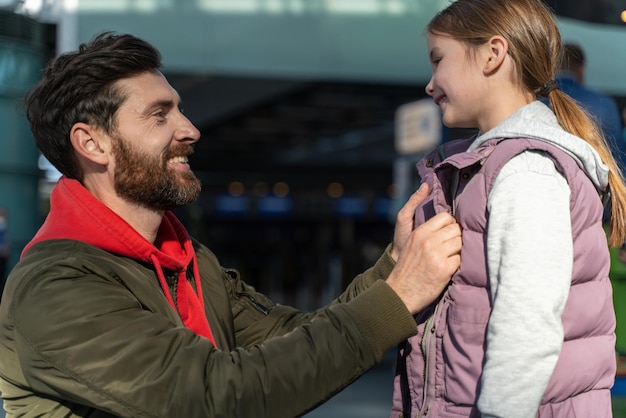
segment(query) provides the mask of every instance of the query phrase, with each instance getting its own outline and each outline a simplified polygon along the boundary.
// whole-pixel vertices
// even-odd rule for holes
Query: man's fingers
[[[452,239],[448,240],[443,243],[443,247],[442,254],[448,254],[449,258],[453,258],[455,259],[460,256],[462,244],[462,237],[458,236]]]
[[[451,225],[458,225],[454,217],[447,213],[439,213],[418,227],[416,230],[427,235],[429,235],[434,232],[447,227]],[[460,234],[460,226],[458,229]]]
[[[418,189],[411,195],[400,211],[398,215],[399,217],[404,216],[409,216],[413,217],[417,207],[423,200],[427,198],[430,193],[430,186],[426,183],[422,183]]]
[[[413,205],[414,203],[414,209],[418,205],[428,196],[430,192],[430,188],[428,184],[426,183],[422,183],[418,189],[410,196],[409,200]]]
[[[438,243],[435,245],[440,245],[445,246],[448,254],[451,254],[460,252],[462,244],[462,231],[460,225],[455,223],[447,225],[432,234],[433,239],[438,240]]]
[[[455,224],[450,224],[441,229],[441,236],[442,240],[458,250],[459,252],[462,244],[462,232],[461,228],[459,224],[453,223]]]

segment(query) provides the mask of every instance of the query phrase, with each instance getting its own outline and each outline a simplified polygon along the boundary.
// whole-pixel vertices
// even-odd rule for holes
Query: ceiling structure
[[[429,71],[428,65],[414,66],[416,59],[400,65],[394,59],[403,55],[419,56],[412,32],[442,3],[436,0],[405,2],[414,6],[405,10],[406,16],[386,13],[353,15],[318,11],[298,15],[255,13],[205,15],[194,9],[185,22],[198,35],[185,40],[185,48],[181,48],[179,39],[173,40],[173,52],[168,49],[167,38],[158,40],[159,47],[164,46],[164,56],[172,57],[165,67],[167,77],[182,97],[188,116],[203,133],[191,162],[207,191],[223,191],[230,182],[239,181],[248,186],[261,182],[288,182],[293,190],[325,188],[330,182],[340,182],[348,189],[368,188],[383,191],[393,181],[395,113],[400,105],[423,98],[426,75],[416,76],[419,71]],[[545,0],[558,15],[582,21],[605,24],[583,29],[598,31],[621,24],[619,11],[626,9],[626,0]],[[111,29],[121,29],[126,24],[151,40],[150,29],[161,31],[163,18],[168,21],[186,8],[176,8],[146,15],[127,14],[115,15],[80,13],[79,28],[84,26],[91,34],[94,25],[89,19],[101,20],[106,15]],[[400,68],[407,68],[408,76],[397,72],[396,84],[388,81],[393,77],[378,82],[348,75],[356,70],[346,64],[354,58],[356,68],[379,67],[393,75]],[[264,77],[233,71],[250,67],[257,59],[261,69],[273,63],[293,66],[290,79],[283,74]],[[209,61],[231,63],[199,72],[186,71],[171,64],[192,62],[192,57],[206,57]],[[316,64],[326,68],[334,65],[345,71],[339,82],[330,74],[307,74],[296,68],[315,68]],[[184,58],[174,53],[192,49],[197,43],[208,48]],[[272,29],[289,29],[293,37],[285,37],[283,30]],[[379,38],[371,34],[380,32],[389,36]],[[385,57],[369,61],[366,57]],[[282,51],[282,55],[270,51]]]

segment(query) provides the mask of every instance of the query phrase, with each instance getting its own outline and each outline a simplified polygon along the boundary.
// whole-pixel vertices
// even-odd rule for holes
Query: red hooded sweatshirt
[[[56,239],[70,239],[83,242],[112,253],[149,263],[153,265],[165,296],[174,310],[178,312],[186,327],[192,330],[197,334],[207,338],[215,345],[214,339],[205,314],[200,277],[192,242],[184,227],[171,211],[166,211],[161,224],[154,244],[148,241],[123,219],[96,198],[77,180],[62,177],[52,192],[50,200],[51,209],[44,223],[35,236],[24,248],[22,256],[36,243]],[[176,272],[178,276],[175,302],[167,284],[163,269]],[[187,268],[192,268],[196,292],[187,278]]]

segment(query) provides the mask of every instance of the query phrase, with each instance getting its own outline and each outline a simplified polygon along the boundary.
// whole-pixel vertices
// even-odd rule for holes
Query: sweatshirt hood
[[[43,225],[22,252],[21,258],[37,243],[50,240],[65,239],[80,241],[114,254],[134,259],[154,266],[160,284],[165,296],[172,307],[181,317],[187,327],[213,341],[213,337],[204,313],[204,307],[198,269],[193,244],[183,225],[170,210],[165,212],[154,243],[147,240],[122,218],[92,195],[79,181],[62,176],[51,193],[50,202],[50,211]],[[177,277],[174,296],[172,294],[164,270],[174,273]],[[187,279],[188,269],[194,278],[195,290]]]
[[[605,191],[608,185],[608,177],[609,169],[592,146],[582,139],[566,131],[560,126],[556,117],[550,108],[540,101],[534,101],[519,109],[497,126],[489,131],[479,135],[470,146],[468,151],[472,151],[488,140],[499,138],[530,138],[540,140],[558,147],[574,158],[577,163],[599,190]]]
[[[35,236],[24,249],[22,256],[36,243],[53,239],[72,239],[86,243],[112,253],[150,263],[155,257],[162,267],[177,272],[187,267],[191,261],[194,254],[190,239],[182,225],[171,212],[166,212],[157,234],[157,239],[154,245],[141,235],[122,218],[98,200],[76,180],[62,177],[52,191],[50,199],[51,210],[44,223]]]

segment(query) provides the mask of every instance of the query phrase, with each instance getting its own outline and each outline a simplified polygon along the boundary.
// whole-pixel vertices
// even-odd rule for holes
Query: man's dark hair
[[[64,175],[71,178],[82,180],[82,172],[69,138],[69,134],[73,125],[79,122],[92,124],[111,134],[115,128],[115,113],[126,98],[125,93],[115,86],[116,81],[148,71],[155,71],[162,67],[161,56],[158,50],[147,42],[132,35],[106,32],[96,36],[87,43],[81,44],[78,50],[62,54],[51,60],[43,72],[41,79],[25,96],[26,113],[38,148],[47,159]]]

